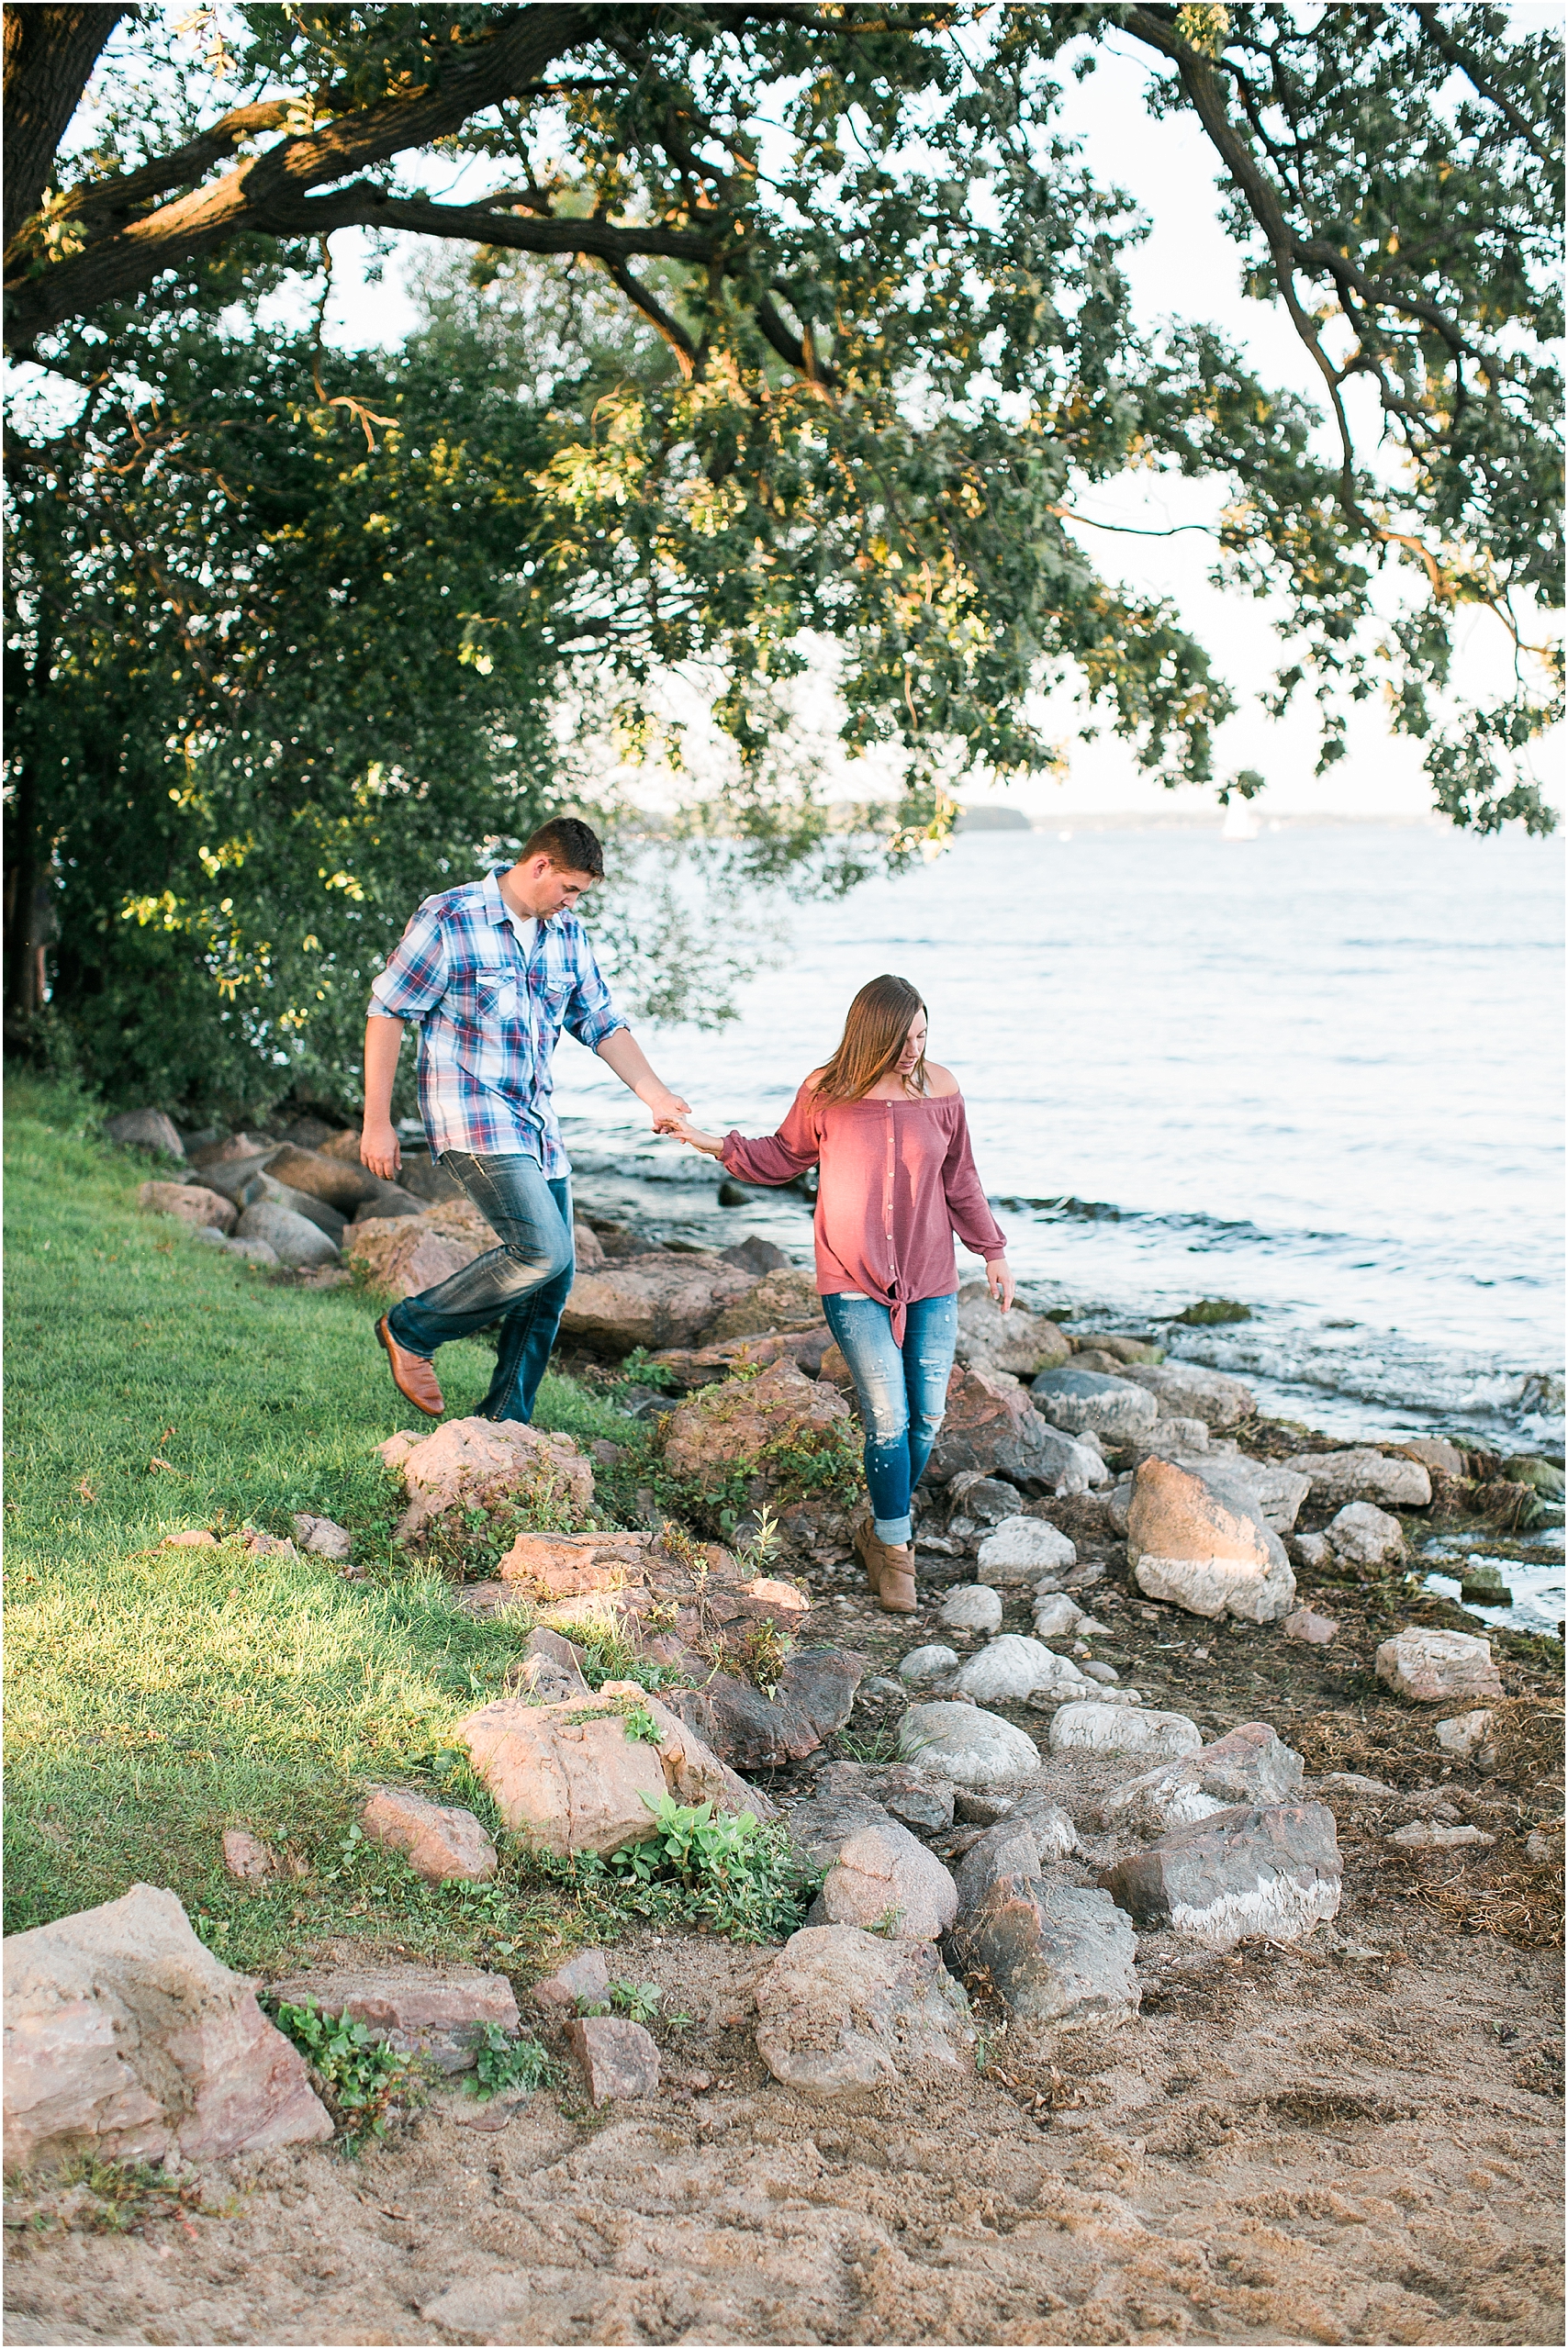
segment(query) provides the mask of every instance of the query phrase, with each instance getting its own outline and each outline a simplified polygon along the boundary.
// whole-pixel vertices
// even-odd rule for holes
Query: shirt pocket
[[[484,1029],[516,1020],[520,1012],[516,976],[509,969],[479,967],[461,976],[450,990],[453,1013],[461,1023]]]

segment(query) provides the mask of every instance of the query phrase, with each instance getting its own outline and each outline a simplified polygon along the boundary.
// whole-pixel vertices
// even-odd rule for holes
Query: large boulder
[[[1195,1461],[1188,1458],[1182,1460],[1217,1497],[1254,1506],[1271,1531],[1282,1538],[1294,1529],[1300,1508],[1310,1495],[1309,1480],[1277,1463],[1257,1460],[1240,1453],[1213,1455]]]
[[[724,1310],[758,1285],[756,1276],[723,1262],[717,1255],[661,1252],[612,1259],[599,1267],[578,1271],[562,1317],[561,1331],[566,1338],[620,1357],[638,1348],[689,1347],[716,1322]]]
[[[1341,1866],[1332,1811],[1322,1803],[1282,1803],[1258,1807],[1235,1806],[1171,1831],[1148,1849],[1120,1860],[1101,1874],[1101,1884],[1143,1929],[1168,1929],[1212,1948],[1226,1949],[1246,1936],[1261,1935],[1279,1941],[1295,1940],[1335,1915],[1339,1907]]]
[[[757,1986],[757,2050],[773,2076],[791,2088],[812,2095],[833,2096],[877,2088],[930,2063],[955,2070],[965,2066],[974,2037],[964,1993],[944,1969],[931,1942],[885,1939],[846,1924],[801,1929],[792,1936]]]
[[[1155,1836],[1235,1805],[1267,1805],[1291,1800],[1301,1792],[1304,1761],[1264,1723],[1247,1723],[1188,1757],[1170,1761],[1120,1784],[1102,1799],[1102,1821],[1107,1829]]]
[[[400,1472],[411,1503],[398,1528],[405,1538],[420,1531],[437,1513],[454,1504],[486,1505],[524,1492],[564,1493],[574,1507],[586,1510],[593,1502],[593,1470],[570,1437],[537,1430],[521,1422],[473,1417],[444,1422],[422,1437],[402,1430],[377,1448],[386,1466]]]
[[[371,2037],[447,2075],[472,2069],[488,2027],[515,2032],[521,2021],[515,1994],[507,1976],[465,1968],[440,1969],[403,1963],[386,1965],[364,1964],[303,1970],[271,1985],[270,1996],[278,2003],[299,2007],[309,2002],[330,2019],[344,2017],[364,2026]]]
[[[337,1210],[311,1193],[297,1191],[274,1178],[269,1169],[260,1174],[248,1203],[258,1204],[265,1202],[283,1209],[312,1224],[341,1248],[348,1220]]]
[[[748,1787],[660,1700],[630,1683],[610,1683],[595,1697],[538,1706],[511,1697],[496,1700],[461,1721],[452,1734],[491,1794],[507,1826],[532,1847],[560,1856],[577,1851],[612,1852],[646,1838],[659,1801],[666,1793],[681,1804],[712,1803],[718,1811],[762,1815],[771,1806]]]
[[[1254,1393],[1238,1379],[1202,1365],[1182,1361],[1167,1361],[1159,1365],[1127,1362],[1121,1374],[1129,1381],[1142,1386],[1156,1397],[1159,1415],[1170,1418],[1193,1418],[1203,1421],[1209,1429],[1219,1432],[1254,1415],[1257,1408]]]
[[[1151,1597],[1174,1601],[1188,1611],[1211,1619],[1226,1613],[1256,1623],[1275,1622],[1290,1610],[1295,1593],[1294,1578],[1280,1539],[1245,1493],[1237,1487],[1216,1488],[1201,1463],[1179,1464],[1150,1456],[1139,1464],[1126,1517],[1128,1555],[1138,1587]]]
[[[13,1937],[5,1941],[5,2144],[7,2167],[91,2153],[115,2160],[209,2159],[331,2137],[332,2126],[295,2047],[261,2014],[251,1982],[234,1974],[202,1946],[174,1893],[138,1884],[120,1898]]]
[[[790,1359],[779,1359],[753,1379],[734,1378],[701,1389],[677,1407],[665,1428],[664,1455],[667,1466],[679,1475],[722,1474],[753,1464],[767,1445],[801,1434],[810,1438],[850,1416],[849,1405],[832,1385],[805,1377]]]
[[[798,1649],[788,1657],[771,1696],[748,1682],[724,1672],[704,1672],[699,1686],[665,1691],[665,1700],[712,1752],[740,1770],[773,1769],[807,1758],[847,1722],[865,1668],[864,1659],[834,1647]]]
[[[1073,1348],[1057,1324],[1015,1303],[1003,1316],[983,1281],[967,1283],[958,1291],[957,1351],[959,1361],[1030,1379],[1068,1360]]]
[[[1397,1694],[1419,1704],[1460,1703],[1484,1705],[1502,1697],[1504,1691],[1487,1639],[1437,1628],[1410,1628],[1383,1642],[1375,1652],[1376,1677]]]
[[[273,1249],[281,1264],[295,1269],[308,1269],[338,1264],[341,1251],[332,1238],[310,1219],[272,1201],[260,1200],[245,1207],[235,1224],[236,1237],[263,1241]]]
[[[1038,1749],[1024,1730],[970,1703],[935,1701],[910,1706],[898,1729],[900,1758],[916,1762],[923,1771],[968,1788],[983,1788],[1037,1778],[1041,1765]]]
[[[371,1173],[367,1168],[332,1154],[286,1144],[272,1157],[267,1170],[274,1179],[297,1191],[313,1195],[348,1217],[363,1204],[375,1200],[382,1190],[397,1188]]]
[[[1431,1483],[1428,1468],[1418,1460],[1364,1448],[1338,1451],[1295,1455],[1283,1461],[1284,1468],[1307,1478],[1316,1505],[1338,1507],[1350,1502],[1369,1502],[1394,1508],[1423,1508],[1431,1503]]]
[[[402,1213],[360,1216],[348,1227],[342,1243],[348,1260],[371,1286],[399,1300],[437,1285],[498,1245],[495,1232],[465,1194],[456,1199],[440,1202],[411,1215]]]
[[[935,1941],[952,1926],[958,1912],[958,1896],[949,1870],[904,1826],[890,1818],[867,1825],[845,1840],[826,1875],[811,1922],[854,1926],[902,1941]]]
[[[967,1973],[983,1971],[1016,2018],[1028,2024],[1065,2030],[1114,2028],[1135,2015],[1142,1997],[1136,1971],[1137,1938],[1131,1922],[1105,1890],[1047,1881],[1036,1873],[1000,1874],[951,1936],[953,1956]]]
[[[1070,1434],[1093,1433],[1110,1437],[1139,1435],[1153,1427],[1159,1412],[1155,1398],[1126,1379],[1069,1367],[1048,1370],[1035,1380],[1030,1390],[1037,1409],[1057,1427]]]
[[[807,1329],[823,1323],[822,1302],[812,1272],[789,1266],[768,1271],[721,1311],[712,1326],[711,1336],[720,1342],[756,1334]],[[733,1258],[721,1258],[745,1281],[752,1278],[746,1267],[734,1264]]]
[[[1106,1473],[1103,1462],[1046,1424],[1033,1405],[1027,1391],[1013,1377],[980,1365],[956,1366],[949,1379],[945,1417],[926,1471],[932,1482],[944,1483],[965,1470],[1046,1491],[1083,1491]]]
[[[233,1231],[239,1212],[230,1200],[202,1185],[151,1180],[139,1186],[138,1203],[144,1212],[169,1214],[197,1228],[214,1228],[227,1235]]]
[[[115,1115],[106,1121],[104,1129],[107,1139],[120,1147],[136,1147],[182,1161],[186,1156],[185,1146],[174,1124],[163,1112],[153,1109],[142,1109]]]

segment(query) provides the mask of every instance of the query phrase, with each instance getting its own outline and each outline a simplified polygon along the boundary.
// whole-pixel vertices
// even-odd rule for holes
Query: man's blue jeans
[[[908,1306],[902,1348],[893,1339],[890,1310],[874,1300],[828,1294],[823,1300],[825,1318],[853,1375],[866,1434],[864,1462],[878,1539],[896,1547],[909,1542],[912,1532],[911,1497],[924,1471],[944,1416],[958,1324],[955,1294],[920,1300]]]
[[[523,1154],[475,1155],[448,1152],[441,1159],[497,1233],[502,1244],[439,1284],[394,1306],[386,1318],[394,1339],[409,1352],[429,1359],[439,1346],[501,1321],[497,1368],[478,1415],[496,1420],[531,1420],[537,1391],[551,1353],[575,1271],[570,1179],[546,1180],[537,1160]]]

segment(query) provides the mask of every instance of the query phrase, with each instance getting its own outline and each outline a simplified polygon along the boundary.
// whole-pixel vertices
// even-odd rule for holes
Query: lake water
[[[917,984],[929,1004],[932,1054],[959,1075],[980,1162],[1021,1279],[1041,1302],[1098,1309],[1107,1326],[1171,1314],[1204,1295],[1238,1298],[1253,1309],[1247,1324],[1173,1334],[1175,1352],[1247,1375],[1270,1407],[1337,1434],[1450,1431],[1502,1448],[1562,1445],[1562,856],[1556,842],[1470,839],[1436,827],[1295,826],[1230,842],[1215,828],[969,833],[940,862],[832,905],[797,907],[787,956],[744,990],[740,1022],[710,1035],[687,1028],[640,1031],[656,1066],[712,1130],[771,1131],[805,1071],[833,1048],[849,996],[867,977],[893,969]],[[556,1092],[583,1196],[697,1239],[761,1229],[809,1261],[808,1209],[787,1193],[736,1212],[717,1209],[714,1164],[646,1135],[641,1112],[599,1062],[564,1044]]]

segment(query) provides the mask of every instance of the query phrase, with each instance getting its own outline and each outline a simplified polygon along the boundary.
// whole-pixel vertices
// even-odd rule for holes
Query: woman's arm
[[[981,1184],[968,1132],[966,1113],[960,1102],[951,1141],[943,1166],[943,1185],[952,1228],[965,1247],[986,1259],[988,1285],[1004,1313],[1012,1306],[1014,1284],[1012,1272],[1005,1260],[1006,1240],[991,1210]]]
[[[717,1159],[739,1180],[759,1186],[778,1186],[791,1181],[817,1161],[820,1154],[813,1091],[810,1078],[801,1086],[782,1125],[773,1135],[748,1139],[733,1131],[723,1138],[702,1131],[685,1121],[673,1128],[678,1137]]]

